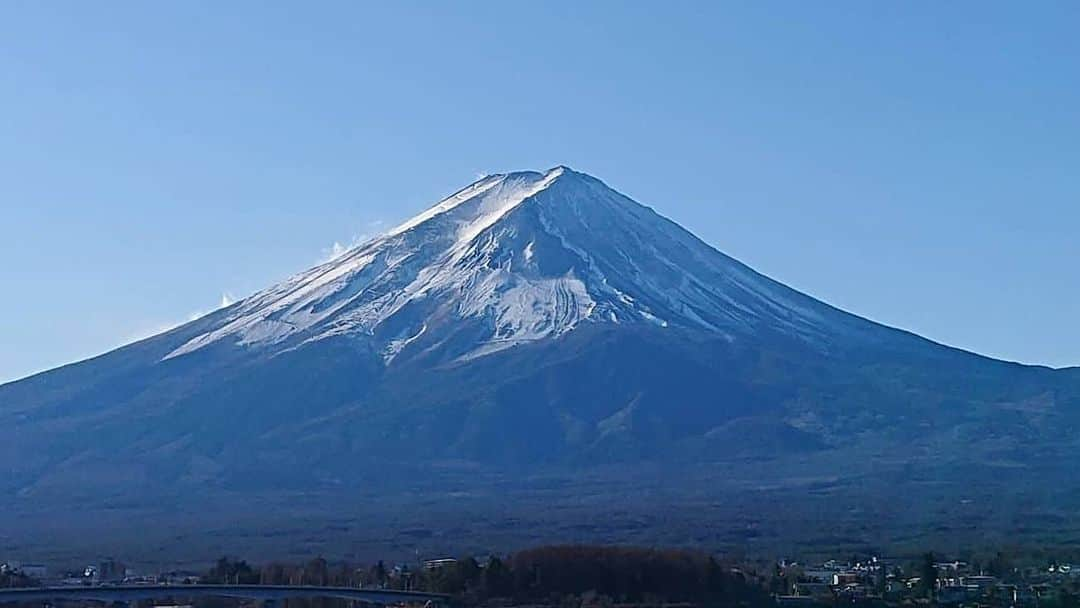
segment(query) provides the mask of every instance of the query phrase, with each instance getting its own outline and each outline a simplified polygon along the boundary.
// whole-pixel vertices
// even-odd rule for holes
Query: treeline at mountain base
[[[316,559],[302,565],[270,564],[259,567],[224,557],[203,577],[204,582],[279,585],[326,585],[420,591],[449,594],[458,605],[552,605],[565,606],[631,604],[654,605],[680,603],[707,606],[770,606],[774,604],[764,580],[702,552],[687,550],[589,546],[549,546],[521,551],[505,558],[495,557],[434,560],[409,566],[389,566],[382,562],[361,568]],[[291,601],[286,608],[330,608],[343,603],[332,600]]]

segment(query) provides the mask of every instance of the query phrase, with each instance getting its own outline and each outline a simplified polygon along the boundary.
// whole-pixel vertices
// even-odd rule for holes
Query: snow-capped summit
[[[332,260],[240,302],[215,328],[194,338],[168,355],[175,358],[222,339],[253,347],[272,347],[345,334],[371,339],[390,361],[406,347],[438,347],[464,323],[481,326],[469,344],[456,344],[457,356],[471,357],[570,331],[583,322],[676,325],[730,333],[765,325],[802,336],[814,336],[835,310],[816,310],[816,302],[762,276],[713,249],[678,226],[591,177],[560,166],[545,172],[517,172],[484,177],[388,232]]]
[[[251,348],[286,348],[332,336],[352,336],[369,341],[390,362],[402,352],[449,348],[454,357],[469,358],[572,331],[582,323],[645,323],[663,327],[681,326],[732,334],[764,326],[804,337],[817,335],[834,311],[764,277],[706,245],[685,230],[591,177],[560,165],[545,172],[516,172],[483,177],[395,228],[319,266],[239,302],[210,329],[171,352],[167,358],[185,355],[222,339]],[[450,339],[468,329],[469,340]]]

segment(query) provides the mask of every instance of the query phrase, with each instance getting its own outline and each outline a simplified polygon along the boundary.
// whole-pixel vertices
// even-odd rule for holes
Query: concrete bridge
[[[267,608],[276,608],[282,600],[293,598],[332,598],[378,604],[428,604],[445,606],[450,598],[446,595],[417,592],[364,588],[309,586],[241,585],[216,585],[194,584],[190,585],[75,586],[7,589],[0,589],[0,604],[18,602],[37,602],[44,603],[78,601],[128,605],[134,601],[160,599],[190,600],[207,597],[242,599],[262,601]]]

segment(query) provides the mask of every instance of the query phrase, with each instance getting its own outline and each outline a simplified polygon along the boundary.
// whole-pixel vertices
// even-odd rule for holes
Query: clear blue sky
[[[1008,359],[1056,365],[1080,364],[1080,76],[1080,3],[903,2],[643,3],[617,2],[367,3],[353,2],[10,2],[0,2],[0,379],[10,379],[107,350],[272,283],[321,259],[330,248],[404,219],[483,173],[566,164],[594,175],[679,222],[715,246],[782,281],[850,311],[951,344]]]

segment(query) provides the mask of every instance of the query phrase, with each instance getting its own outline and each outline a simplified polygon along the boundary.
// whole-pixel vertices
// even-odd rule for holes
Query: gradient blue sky
[[[761,271],[844,309],[951,344],[1004,358],[1058,366],[1080,363],[1080,238],[1080,3],[896,2],[635,3],[623,2],[362,3],[358,2],[7,2],[0,5],[0,381],[99,353],[172,325],[301,270],[343,245],[413,214],[483,173],[566,164],[599,177]]]

